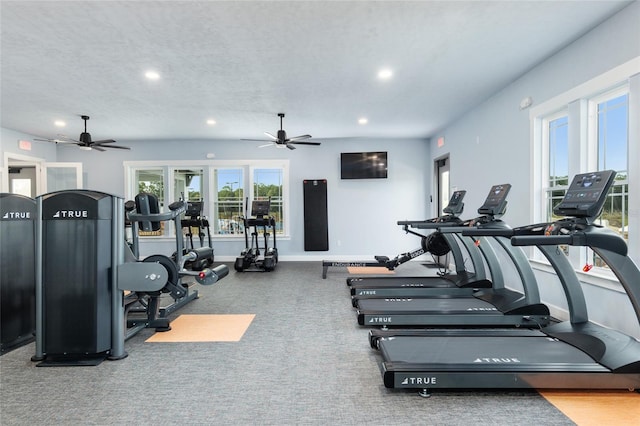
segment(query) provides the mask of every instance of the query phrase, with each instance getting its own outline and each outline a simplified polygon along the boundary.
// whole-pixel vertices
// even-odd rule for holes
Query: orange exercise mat
[[[164,332],[157,332],[145,341],[147,342],[235,342],[240,341],[246,331],[254,318],[256,314],[226,315],[213,315],[181,315],[171,322],[171,330]]]
[[[624,425],[640,424],[640,393],[622,390],[574,391],[562,391],[550,390],[548,391],[539,391],[540,394],[579,426]]]

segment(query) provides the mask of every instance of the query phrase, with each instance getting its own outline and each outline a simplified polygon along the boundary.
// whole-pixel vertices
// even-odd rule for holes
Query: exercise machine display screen
[[[486,199],[483,204],[478,210],[478,214],[498,215],[503,214],[506,208],[507,203],[506,198],[511,188],[510,184],[493,185]]]
[[[443,210],[444,213],[455,215],[462,213],[464,206],[462,201],[466,193],[465,189],[454,192],[447,206]]]
[[[587,217],[597,217],[600,213],[606,200],[609,190],[615,179],[616,172],[611,170],[601,171],[575,175],[563,199],[553,210],[555,215],[560,216]]]
[[[202,212],[203,206],[202,202],[189,201],[188,203],[187,201],[187,208],[185,214],[185,216],[192,217],[198,217],[200,216]]]
[[[252,201],[252,208],[251,212],[252,216],[257,217],[263,217],[268,215],[269,213],[270,205],[270,201],[266,200],[256,200]]]

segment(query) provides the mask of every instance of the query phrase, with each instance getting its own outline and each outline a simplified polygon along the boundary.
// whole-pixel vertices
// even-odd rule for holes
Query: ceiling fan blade
[[[54,143],[59,144],[76,144],[76,142],[59,139],[47,139],[35,138],[32,140],[37,141],[41,141]]]
[[[292,141],[291,144],[311,145],[318,146],[322,144],[319,142],[305,142],[301,141],[295,142],[297,141]]]
[[[73,143],[77,144],[82,142],[81,141],[68,137],[64,135],[58,135],[58,138],[52,140],[58,141],[60,141],[56,143]]]
[[[306,134],[304,135],[302,135],[290,138],[289,140],[292,141],[297,141],[311,138],[313,136]]]
[[[272,139],[276,141],[278,140],[278,138],[272,134],[268,132],[265,132],[263,133]]]
[[[267,142],[271,142],[271,141],[264,139],[241,139],[240,140],[246,141],[250,141]]]
[[[272,146],[275,144],[273,143],[270,143],[266,144],[258,146],[260,148],[262,148]]]
[[[286,147],[291,150],[295,150],[296,148],[296,147],[288,143],[287,142]]]
[[[126,146],[114,145],[99,145],[95,144],[91,146],[93,147],[108,148],[122,149],[126,150],[130,150],[131,148]]]
[[[106,150],[102,148],[99,146],[93,145],[89,147],[88,146],[89,150],[95,150],[103,152]]]
[[[116,141],[112,139],[107,139],[109,140],[103,140],[93,141],[93,144],[97,144],[98,145],[110,143],[115,143]]]

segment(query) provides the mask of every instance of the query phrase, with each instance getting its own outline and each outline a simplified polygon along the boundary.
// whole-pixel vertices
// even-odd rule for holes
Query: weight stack
[[[0,198],[0,335],[1,340],[0,349],[2,353],[30,342],[34,339],[35,327],[35,231],[36,206],[35,199],[16,194],[1,193]]]
[[[313,180],[303,180],[304,198],[304,251],[329,251],[328,226],[327,197],[327,179]]]

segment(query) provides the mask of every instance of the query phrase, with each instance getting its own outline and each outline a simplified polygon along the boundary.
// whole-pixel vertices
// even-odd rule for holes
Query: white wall
[[[27,156],[41,159],[45,161],[55,162],[57,157],[55,144],[44,142],[33,142],[33,136],[27,134],[4,128],[0,128],[0,158],[0,168],[4,168],[5,166],[4,162],[5,154],[12,155],[18,157]],[[20,140],[32,141],[31,147],[30,151],[21,150],[18,144]]]
[[[44,142],[33,142],[33,136],[8,129],[0,128],[0,192],[5,191],[9,191],[9,182],[8,175],[5,175],[7,166],[4,162],[8,159],[8,164],[22,163],[33,164],[46,161],[51,162],[56,162],[56,145]],[[19,140],[32,141],[31,146],[31,150],[23,150],[19,148]]]
[[[272,148],[258,148],[259,143],[235,140],[137,141],[118,140],[119,144],[132,147],[131,151],[116,151],[100,152],[65,149],[58,149],[58,161],[83,162],[85,188],[125,196],[123,161],[150,160],[206,160],[206,153],[215,153],[215,160],[288,158],[290,162],[291,208],[291,239],[277,241],[282,260],[308,259],[373,260],[374,254],[391,256],[420,247],[419,238],[405,234],[397,224],[397,220],[424,219],[430,208],[425,188],[429,187],[431,172],[428,141],[420,139],[395,139],[350,138],[322,140],[320,147],[299,147],[294,151]],[[303,191],[303,179],[328,179],[329,252],[304,252]],[[388,179],[340,180],[340,152],[388,151]],[[213,242],[217,257],[236,258],[244,246],[244,240],[230,242],[226,240]],[[168,242],[158,250],[171,250]]]

